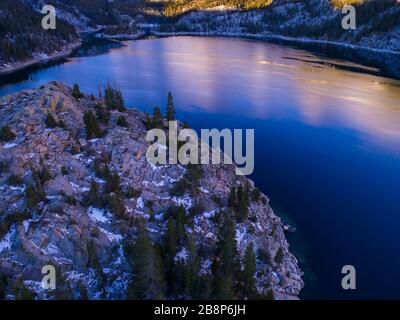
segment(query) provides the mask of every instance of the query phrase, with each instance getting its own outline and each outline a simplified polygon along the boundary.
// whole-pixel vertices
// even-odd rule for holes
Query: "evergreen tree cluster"
[[[25,192],[25,201],[27,210],[33,210],[41,201],[45,201],[47,200],[44,188],[44,184],[52,178],[52,177],[49,171],[45,166],[41,159],[39,169],[31,168],[32,176],[32,183],[26,185]]]
[[[288,5],[283,1],[259,0],[225,0],[221,1],[205,0],[194,1],[186,0],[174,0],[167,3],[164,10],[165,15],[171,17],[186,14],[191,11],[195,11],[222,5],[243,9],[241,19],[235,19],[239,22],[232,21],[231,13],[218,14],[212,13],[206,13],[190,24],[182,21],[176,22],[177,18],[171,18],[168,23],[161,25],[160,30],[164,32],[209,32],[235,28],[244,32],[256,34],[257,33],[268,32],[279,35],[294,37],[304,37],[327,40],[339,40],[349,42],[359,42],[364,37],[369,37],[389,32],[393,33],[389,39],[395,40],[396,29],[399,25],[400,5],[397,0],[333,0],[329,1],[311,0],[299,0],[285,1],[293,5]],[[345,30],[341,25],[342,14],[340,10],[345,4],[350,4],[356,7],[357,30]],[[244,10],[261,9],[256,12],[262,14],[262,19],[254,19],[254,15]],[[295,23],[286,23],[291,20]]]
[[[168,93],[167,102],[167,106],[166,117],[168,121],[172,121],[176,120],[175,118],[176,112],[174,104],[173,97],[171,92]]]
[[[248,217],[249,195],[249,185],[247,184],[243,187],[242,185],[237,188],[235,187],[232,188],[229,197],[228,202],[228,206],[232,208],[236,215],[236,218],[238,222],[242,222]]]
[[[57,28],[54,30],[43,30],[41,23],[43,16],[35,11],[27,4],[22,0],[14,0],[12,1],[0,1],[0,61],[7,63],[27,59],[31,57],[33,53],[52,53],[57,50],[59,50],[68,43],[78,39],[73,26],[60,19],[57,20]]]
[[[7,142],[15,139],[16,137],[15,133],[14,133],[8,125],[6,125],[0,128],[0,141]]]
[[[147,114],[146,119],[145,125],[148,130],[156,128],[160,129],[164,129],[164,119],[168,121],[172,121],[176,120],[176,111],[174,103],[173,96],[171,92],[169,92],[167,98],[166,113],[165,119],[164,117],[161,111],[160,107],[155,107],[153,113],[153,115],[151,116]]]
[[[72,96],[76,99],[78,100],[79,99],[84,96],[83,95],[82,93],[81,93],[79,85],[76,83],[74,83],[72,91]]]
[[[92,111],[88,111],[84,113],[84,121],[86,128],[87,139],[97,138],[101,137],[103,133],[98,122],[96,117],[93,113]]]
[[[193,164],[189,163],[186,167],[187,170],[181,180],[175,183],[175,184],[171,191],[171,194],[177,196],[181,196],[188,192],[193,195],[197,194],[201,179],[205,173],[201,164]]]
[[[48,111],[45,121],[45,125],[46,123],[47,128],[54,128],[58,127],[62,128],[66,128],[66,126],[64,122],[61,119],[57,122],[53,115],[49,112]]]
[[[102,161],[97,158],[94,162],[94,168],[97,176],[105,180],[106,181],[104,189],[94,180],[91,181],[91,186],[89,191],[86,197],[85,201],[87,205],[97,207],[99,208],[108,207],[112,213],[114,213],[118,218],[123,219],[126,217],[126,212],[124,198],[125,200],[125,195],[123,192],[120,180],[120,176],[116,172],[112,172],[109,167],[107,158]]]
[[[104,100],[106,105],[109,110],[117,110],[121,112],[122,112],[126,111],[125,102],[121,91],[114,86],[114,87],[109,84],[111,83],[107,83],[104,92]]]
[[[165,235],[160,241],[151,239],[145,221],[140,220],[137,226],[137,233],[136,238],[127,241],[125,248],[128,258],[133,270],[133,278],[129,285],[128,295],[130,299],[218,299],[254,299],[265,298],[258,294],[256,287],[256,258],[253,243],[249,244],[242,260],[238,255],[236,239],[236,225],[235,218],[227,212],[223,213],[222,220],[219,226],[217,245],[214,254],[206,254],[202,246],[197,245],[194,234],[186,232],[186,227],[192,223],[184,207],[171,207],[166,216],[167,224]],[[212,258],[211,272],[202,272],[202,258]]]
[[[218,0],[220,1],[210,0],[191,1],[189,0],[181,0],[179,1],[169,1],[164,9],[164,14],[169,17],[179,15],[185,12],[189,11],[193,11],[205,9],[223,5],[223,6],[232,7],[240,9],[257,9],[269,6],[273,1],[271,0]]]

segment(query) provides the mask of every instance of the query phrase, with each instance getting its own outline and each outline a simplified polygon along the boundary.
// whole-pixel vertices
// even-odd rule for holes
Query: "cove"
[[[178,119],[186,121],[199,133],[201,129],[254,129],[255,169],[251,177],[259,188],[268,196],[275,211],[295,226],[298,232],[288,234],[291,246],[306,272],[305,278],[306,286],[300,298],[354,299],[399,298],[400,242],[398,238],[400,225],[400,81],[382,76],[377,70],[338,59],[322,58],[306,51],[253,40],[192,37],[173,37],[126,42],[124,47],[111,49],[97,54],[91,50],[88,55],[83,53],[69,59],[65,63],[30,72],[26,80],[0,85],[0,96],[39,86],[53,80],[62,80],[71,85],[78,81],[82,91],[97,94],[99,85],[115,81],[122,90],[128,105],[150,112],[158,105],[165,110],[168,91],[173,92]],[[357,289],[344,291],[341,286],[343,265],[354,265],[357,273]]]

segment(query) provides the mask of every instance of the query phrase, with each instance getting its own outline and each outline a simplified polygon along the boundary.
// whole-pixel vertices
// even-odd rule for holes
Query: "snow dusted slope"
[[[288,37],[314,39],[340,42],[388,50],[400,51],[400,3],[396,0],[380,0],[366,1],[356,6],[357,30],[344,30],[341,25],[343,15],[340,8],[334,6],[331,0],[312,0],[292,1],[276,0],[263,9],[246,11],[242,10],[214,10],[194,11],[182,16],[172,25],[162,26],[160,31],[201,32],[213,32],[233,34],[271,34]],[[180,9],[186,5],[181,4]]]
[[[130,256],[131,247],[142,227],[146,228],[154,244],[162,248],[168,225],[177,209],[182,215],[184,238],[192,237],[199,252],[199,278],[203,284],[213,276],[212,262],[218,254],[217,246],[225,220],[222,211],[228,212],[231,189],[241,186],[249,189],[248,215],[235,223],[229,244],[235,244],[241,262],[249,244],[253,243],[256,256],[256,286],[259,293],[274,295],[276,299],[295,299],[303,287],[302,273],[295,258],[290,252],[283,230],[282,220],[274,214],[265,196],[258,192],[251,181],[242,176],[236,176],[233,165],[205,165],[203,174],[196,183],[188,177],[189,168],[181,165],[150,165],[144,155],[149,144],[145,141],[146,129],[146,115],[138,110],[110,111],[108,120],[101,124],[104,134],[97,138],[87,139],[84,122],[84,113],[91,111],[99,116],[105,112],[102,100],[84,95],[78,100],[72,96],[72,90],[62,83],[53,82],[38,89],[25,91],[0,99],[0,127],[7,124],[15,135],[14,140],[0,143],[0,280],[6,279],[7,286],[0,290],[0,296],[10,299],[25,297],[43,299],[126,299],[134,277],[136,258]],[[43,291],[40,285],[42,267],[48,264],[55,266],[59,274],[57,291]],[[183,267],[188,264],[189,240],[180,240],[173,260]],[[53,129],[45,125],[49,113],[58,124]],[[110,191],[110,177],[117,175],[117,188]],[[118,118],[125,117],[125,126],[118,125]],[[183,182],[190,189],[175,190]]]

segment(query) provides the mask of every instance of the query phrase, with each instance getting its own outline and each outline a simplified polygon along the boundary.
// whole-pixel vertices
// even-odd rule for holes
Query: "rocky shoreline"
[[[151,35],[158,37],[189,36],[210,37],[236,38],[245,39],[251,39],[284,45],[294,46],[305,50],[318,52],[328,56],[333,56],[356,63],[367,66],[371,68],[375,68],[378,73],[380,72],[389,77],[400,79],[400,52],[388,49],[372,48],[360,45],[354,45],[349,43],[315,39],[288,37],[266,33],[255,34],[249,33],[230,33],[214,31],[206,32],[162,32],[152,31]]]
[[[68,44],[62,51],[53,53],[53,54],[40,57],[35,57],[35,58],[24,61],[17,62],[1,66],[0,67],[0,77],[4,77],[11,74],[18,72],[30,67],[51,62],[55,61],[60,60],[69,56],[73,53],[73,51],[80,47],[83,42],[79,41],[74,43]]]
[[[235,176],[234,165],[202,165],[204,172],[194,190],[174,196],[173,190],[186,176],[189,168],[179,165],[152,165],[147,162],[145,152],[148,144],[145,140],[147,116],[143,112],[133,109],[111,111],[108,124],[102,124],[101,129],[104,133],[101,137],[88,139],[84,123],[84,112],[99,110],[103,103],[102,99],[83,95],[78,99],[72,95],[72,89],[62,83],[54,82],[40,88],[0,98],[1,127],[8,126],[15,135],[14,139],[0,143],[0,226],[0,275],[8,280],[5,292],[5,299],[16,299],[15,287],[17,283],[37,299],[53,299],[58,297],[43,290],[40,285],[43,264],[52,264],[64,274],[62,294],[74,299],[126,299],[129,284],[132,279],[132,266],[127,262],[126,241],[138,231],[137,221],[144,221],[153,241],[157,242],[166,233],[166,214],[171,207],[183,207],[191,218],[185,226],[186,233],[191,234],[202,249],[201,274],[211,275],[212,258],[218,238],[220,212],[227,209],[232,188],[243,186],[253,195],[248,204],[248,217],[236,224],[236,240],[239,256],[243,257],[249,243],[253,243],[257,257],[256,286],[259,293],[268,294],[276,299],[296,299],[304,285],[300,268],[286,241],[281,219],[274,214],[265,195],[259,194],[252,181],[244,177]],[[110,204],[103,206],[88,202],[95,182],[100,190],[106,190],[108,184],[98,170],[107,163],[110,171],[119,176],[123,207],[118,210]],[[39,182],[42,195],[31,207],[28,189]],[[46,125],[49,113],[58,124],[50,128]],[[185,258],[183,247],[177,256]],[[98,197],[114,196],[112,192]],[[97,258],[93,267],[93,256]],[[125,119],[121,126],[121,116]]]
[[[400,79],[400,52],[388,49],[384,49],[372,48],[360,45],[354,45],[349,43],[303,38],[287,37],[266,33],[259,34],[243,33],[231,33],[214,31],[206,32],[161,32],[153,30],[148,31],[142,30],[136,34],[130,35],[119,34],[115,35],[110,35],[102,34],[97,37],[113,41],[128,41],[144,39],[146,36],[161,37],[184,36],[213,37],[251,39],[273,43],[298,47],[305,50],[314,51],[328,56],[335,57],[370,67],[375,69],[374,73],[381,73],[385,76],[397,79]],[[24,62],[15,63],[7,67],[0,67],[0,78],[4,78],[3,82],[7,82],[5,77],[24,70],[30,67],[57,61],[65,58],[71,55],[74,51],[82,46],[83,42],[80,42],[69,45],[67,49],[44,58],[34,59]]]

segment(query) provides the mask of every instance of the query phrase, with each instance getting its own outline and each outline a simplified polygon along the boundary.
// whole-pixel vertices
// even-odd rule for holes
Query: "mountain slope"
[[[296,298],[303,286],[302,275],[295,257],[289,252],[281,221],[273,212],[266,197],[255,188],[250,180],[236,176],[233,165],[182,166],[178,165],[152,165],[147,162],[145,154],[148,144],[145,139],[148,115],[133,109],[117,111],[105,106],[105,100],[80,94],[61,83],[54,82],[46,86],[0,99],[0,139],[7,140],[0,143],[0,285],[0,295],[4,298],[77,299],[174,298],[240,298],[249,297],[240,281],[246,251],[256,254],[255,286],[259,296],[280,299]],[[48,292],[40,288],[42,266],[52,264],[58,272],[57,290]],[[147,284],[143,289],[138,281],[144,277],[158,282],[157,290]],[[191,275],[190,281],[175,276],[184,274]],[[235,266],[224,271],[228,262]],[[96,121],[89,115],[89,111],[96,115]],[[230,282],[224,280],[233,272]],[[251,242],[255,249],[248,249]]]
[[[170,26],[162,26],[162,31],[211,32],[228,33],[271,34],[297,38],[302,37],[312,39],[335,41],[351,44],[355,44],[368,47],[400,51],[400,3],[395,0],[387,0],[365,1],[359,4],[355,1],[345,1],[347,3],[353,3],[356,7],[356,14],[357,26],[356,30],[346,30],[342,28],[341,23],[343,16],[340,9],[335,6],[345,2],[343,1],[318,0],[292,1],[264,1],[265,8],[258,10],[242,10],[247,4],[246,0],[240,5],[233,8],[237,10],[227,10],[218,6],[231,2],[219,1],[209,1],[201,2],[184,0],[175,2],[169,5],[176,5],[179,9],[176,14],[183,12],[191,11],[195,4],[195,11],[177,17]],[[173,15],[169,10],[167,5],[166,11]],[[204,10],[216,7],[215,10]]]
[[[43,30],[41,23],[43,16],[35,11],[31,7],[20,0],[13,1],[0,1],[0,68],[2,63],[5,64],[23,60],[30,59],[35,55],[45,55],[64,50],[66,46],[78,41],[78,38],[73,27],[67,23],[61,20],[58,22],[56,30]]]

